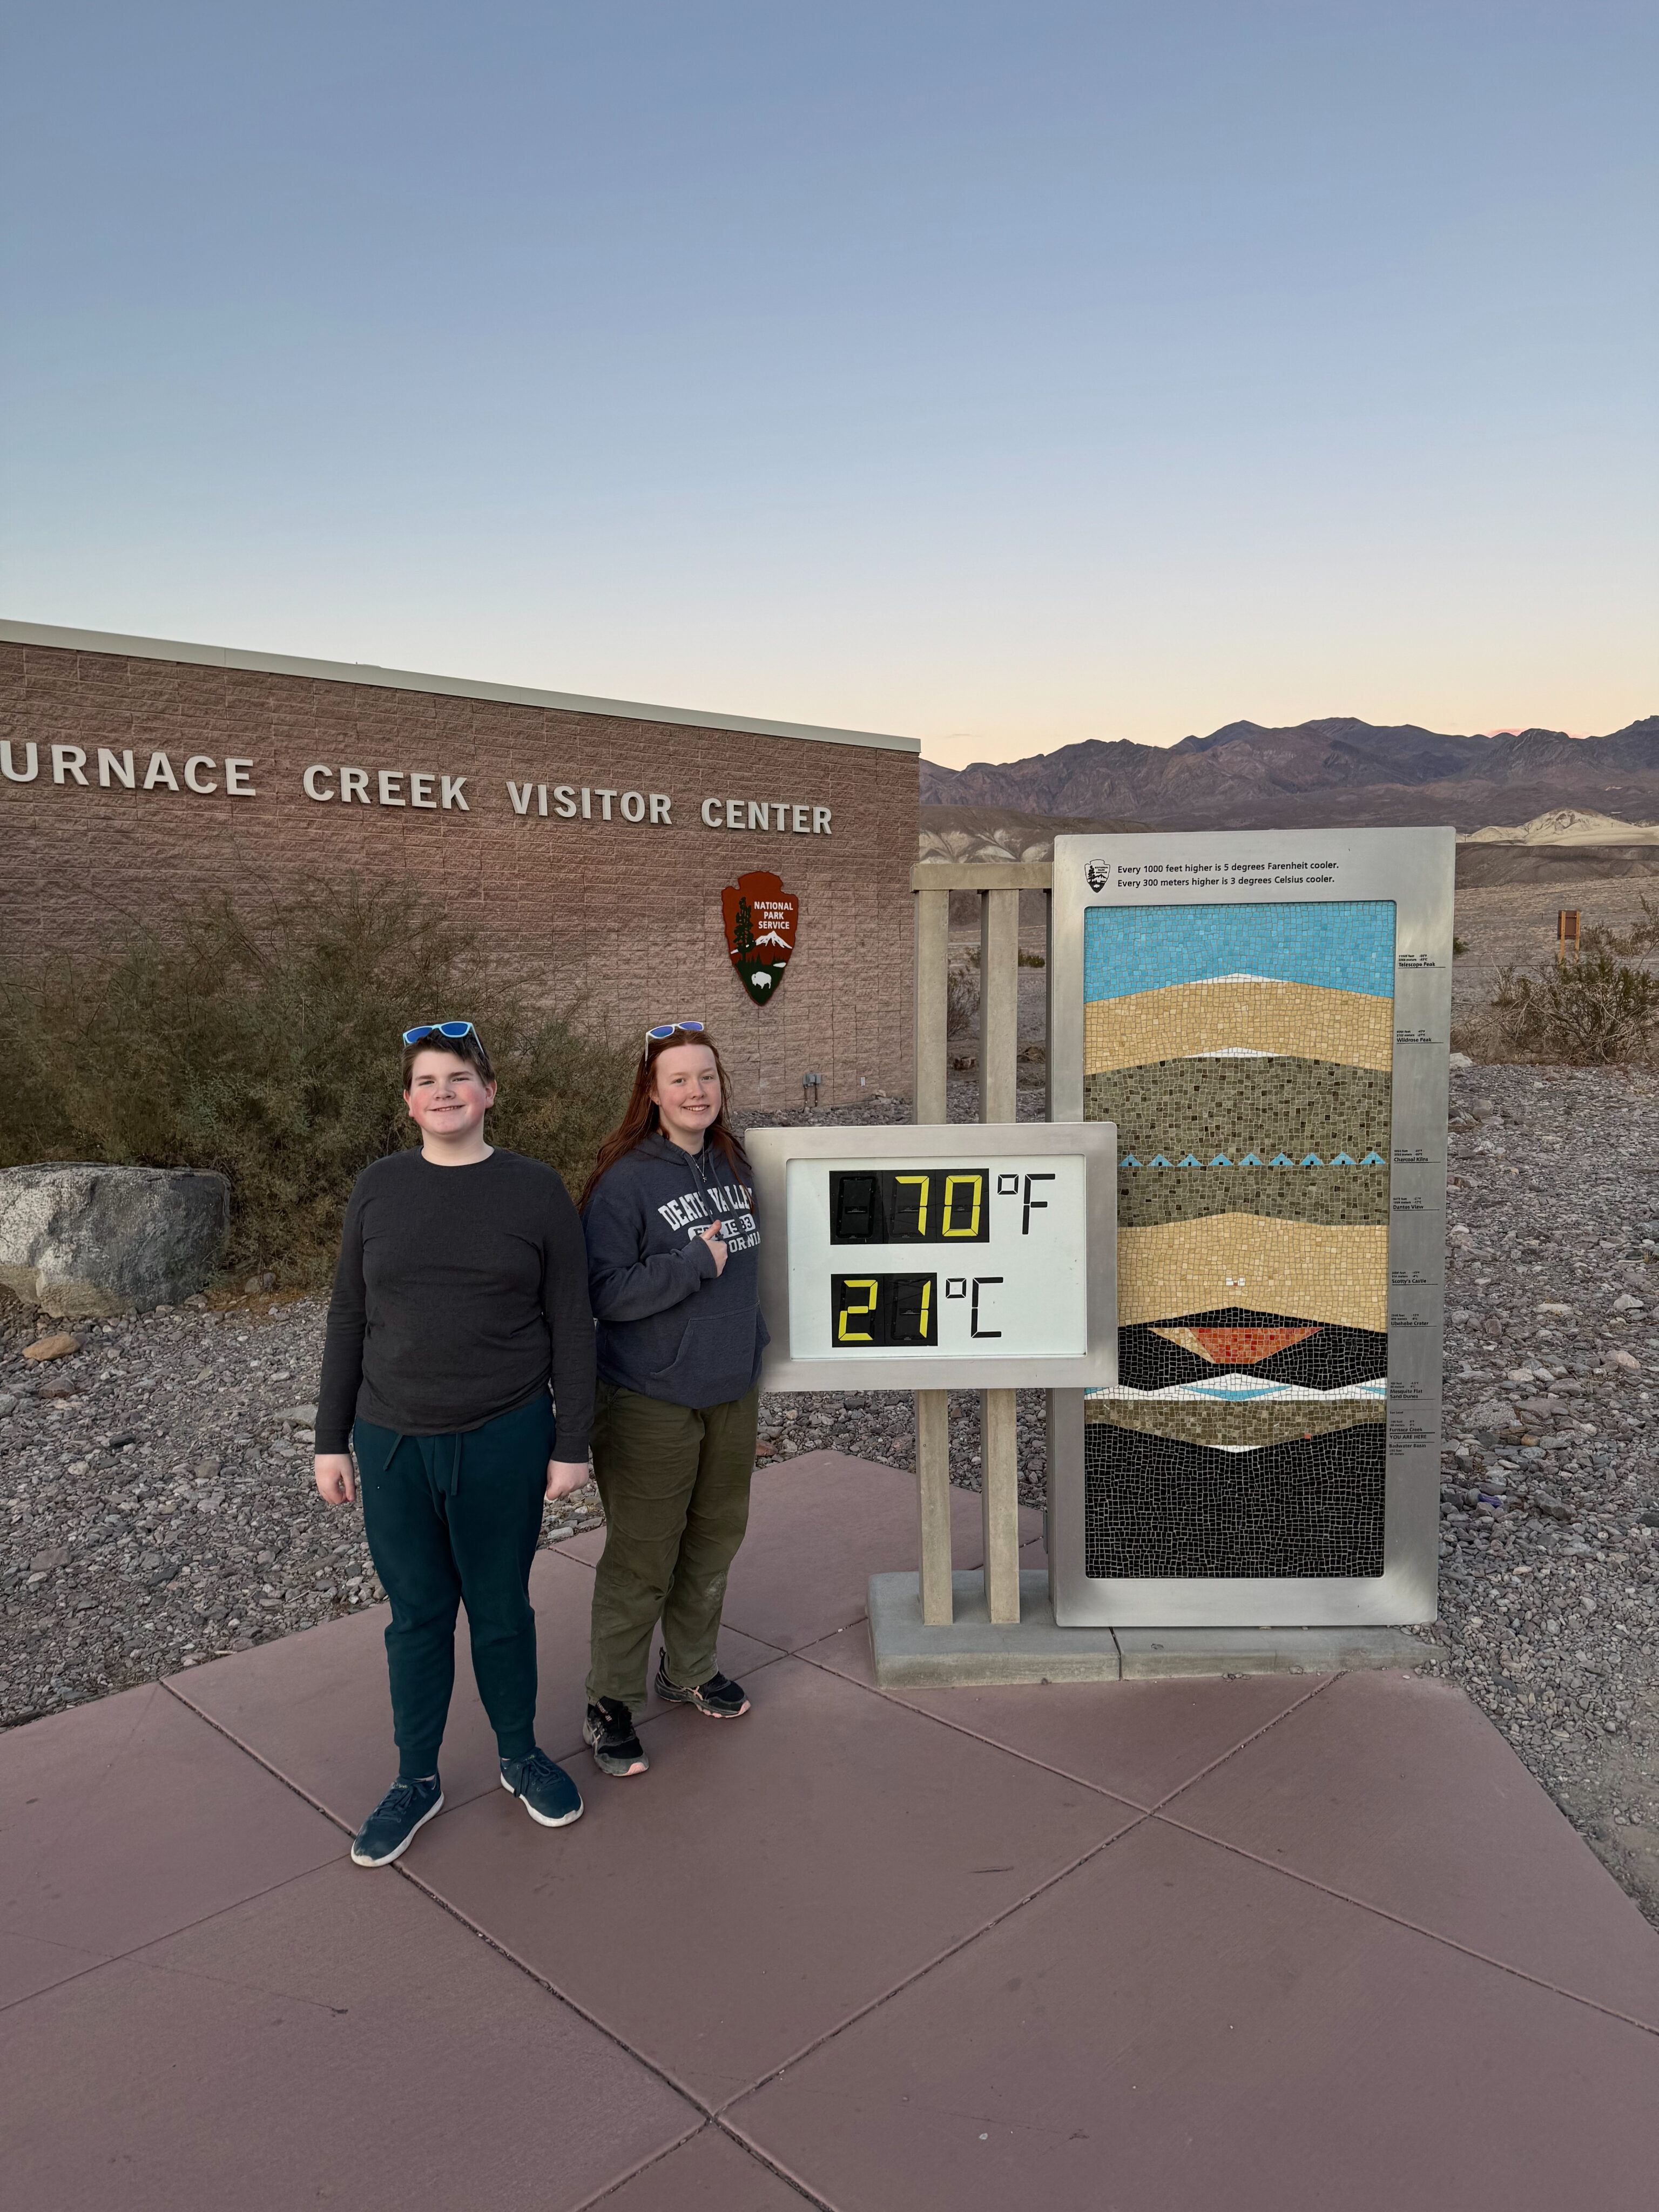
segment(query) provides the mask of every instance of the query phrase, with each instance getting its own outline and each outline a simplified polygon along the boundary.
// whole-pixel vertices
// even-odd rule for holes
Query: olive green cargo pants
[[[647,1698],[648,1650],[657,1622],[662,1623],[666,1672],[677,1687],[698,1687],[716,1672],[715,1650],[729,1568],[746,1530],[757,1431],[758,1385],[740,1399],[698,1410],[671,1404],[599,1381],[592,1442],[595,1478],[606,1518],[605,1546],[595,1575],[588,1698],[614,1698],[637,1712]]]

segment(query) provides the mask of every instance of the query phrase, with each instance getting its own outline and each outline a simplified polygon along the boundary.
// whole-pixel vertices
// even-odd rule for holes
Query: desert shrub
[[[1645,1059],[1659,1024],[1659,978],[1614,954],[1608,945],[1610,933],[1585,931],[1586,942],[1594,933],[1601,942],[1540,980],[1504,968],[1498,970],[1498,988],[1492,1002],[1501,1035],[1510,1048],[1534,1060],[1558,1060],[1581,1065]]]
[[[981,971],[982,954],[979,945],[957,948],[950,957],[946,975],[947,1027],[951,1035],[971,1032],[977,1025],[981,993]],[[1022,948],[1017,953],[1018,967],[1042,969],[1047,965],[1044,955]]]
[[[600,1138],[617,1119],[632,1074],[633,1054],[589,1032],[578,1006],[551,1013],[537,1003],[527,978],[496,965],[473,933],[414,888],[315,882],[284,898],[252,904],[210,896],[100,963],[62,962],[0,978],[14,1079],[0,1141],[0,1166],[61,1158],[213,1170],[226,1175],[232,1188],[231,1267],[270,1267],[289,1283],[326,1278],[352,1180],[369,1161],[416,1140],[398,1089],[399,1032],[416,1021],[470,1017],[489,1046],[501,1087],[489,1130],[493,1141],[550,1162],[579,1188]]]
[[[947,1028],[951,1035],[969,1031],[976,1025],[981,1000],[981,984],[978,949],[951,957],[946,976]]]
[[[1641,915],[1626,932],[1619,932],[1602,923],[1582,926],[1579,948],[1581,956],[1609,956],[1622,962],[1638,959],[1659,951],[1659,909],[1645,895],[1640,897]]]

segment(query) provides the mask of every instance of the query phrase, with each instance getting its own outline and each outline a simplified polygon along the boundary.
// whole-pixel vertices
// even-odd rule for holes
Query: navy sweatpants
[[[546,1392],[474,1431],[436,1437],[404,1436],[358,1419],[353,1430],[368,1544],[392,1613],[386,1640],[400,1777],[410,1778],[434,1772],[453,1690],[457,1607],[465,1604],[475,1678],[503,1758],[525,1757],[533,1747],[538,1680],[535,1620],[527,1584],[542,1523],[547,1466],[554,1448],[556,1421]]]

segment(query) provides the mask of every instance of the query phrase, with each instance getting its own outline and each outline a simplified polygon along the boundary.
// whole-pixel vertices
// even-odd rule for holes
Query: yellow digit
[[[869,1294],[866,1303],[862,1307],[843,1304],[837,1313],[836,1341],[840,1343],[873,1342],[872,1335],[867,1332],[849,1331],[847,1325],[849,1318],[866,1318],[875,1310],[878,1291],[878,1279],[846,1279],[843,1284],[843,1296],[857,1289],[865,1289]]]
[[[918,1211],[916,1231],[918,1237],[925,1238],[927,1232],[927,1221],[930,1177],[926,1175],[896,1175],[894,1179],[896,1187],[914,1183],[919,1187]]]
[[[929,1332],[929,1313],[932,1281],[923,1281],[920,1313],[920,1339],[924,1343],[931,1341]]]
[[[946,1176],[943,1215],[943,1235],[946,1237],[975,1237],[980,1225],[984,1178],[979,1174]],[[954,1191],[958,1185],[967,1185],[973,1193],[970,1223],[965,1230],[953,1225],[955,1205]]]

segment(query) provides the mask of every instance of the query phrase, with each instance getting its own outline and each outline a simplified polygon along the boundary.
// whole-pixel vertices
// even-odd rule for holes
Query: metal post
[[[949,890],[921,889],[915,892],[915,1118],[918,1124],[943,1124],[947,1119],[947,1079]],[[923,1624],[949,1626],[953,1620],[952,1559],[950,1504],[948,1395],[943,1390],[915,1392],[917,1476],[920,1519],[920,1583]]]

